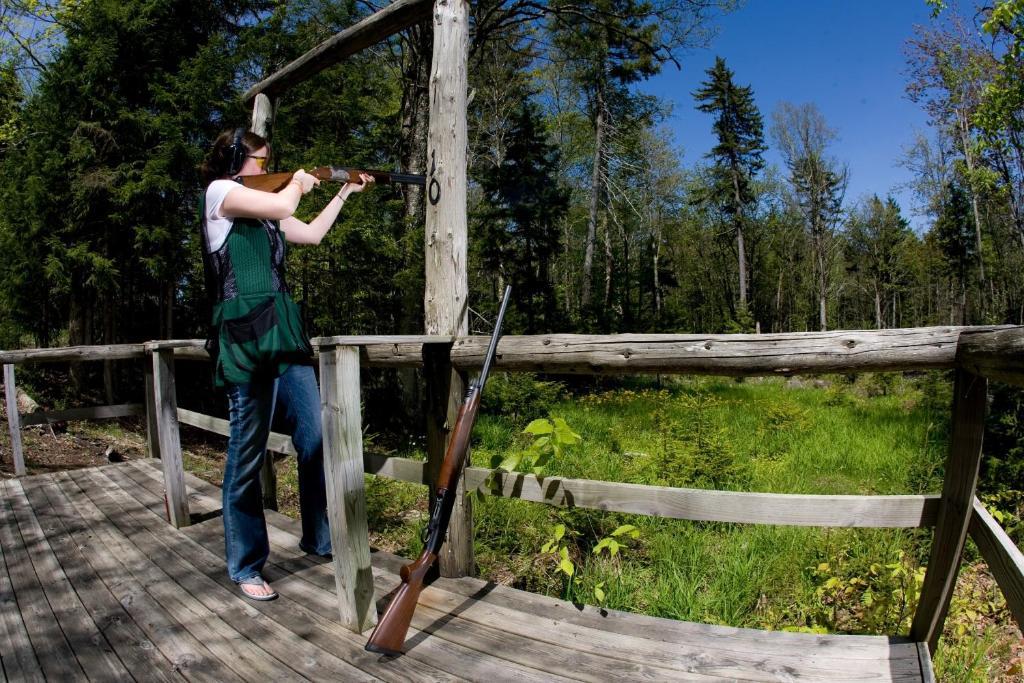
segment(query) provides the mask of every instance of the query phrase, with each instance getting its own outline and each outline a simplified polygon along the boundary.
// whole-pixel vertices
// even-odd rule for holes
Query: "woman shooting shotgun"
[[[444,541],[458,490],[458,483],[468,452],[471,433],[479,408],[483,389],[496,353],[504,316],[512,287],[507,285],[480,375],[470,386],[458,414],[436,483],[436,495],[427,528],[424,550],[416,561],[402,567],[400,573],[402,582],[364,647],[367,651],[391,655],[399,655],[419,597],[426,584]]]
[[[321,181],[301,169],[293,173],[276,193],[245,187],[244,180],[264,176],[270,149],[263,137],[238,129],[226,131],[217,138],[201,170],[205,185],[201,205],[203,254],[207,288],[213,307],[211,340],[207,343],[215,364],[215,384],[225,387],[229,402],[230,432],[224,476],[222,504],[228,574],[247,598],[263,601],[278,597],[260,573],[270,553],[259,476],[276,404],[281,409],[298,455],[299,502],[302,526],[300,550],[323,557],[331,555],[322,454],[320,395],[312,366],[303,363],[313,354],[297,306],[290,296],[285,269],[286,242],[317,245],[335,221],[347,198],[375,181],[371,175],[359,174],[359,183],[346,182],[315,218],[307,224],[293,215],[302,197]]]

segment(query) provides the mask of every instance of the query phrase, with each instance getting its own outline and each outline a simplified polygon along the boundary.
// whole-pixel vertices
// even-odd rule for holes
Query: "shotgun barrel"
[[[436,495],[427,529],[425,547],[418,559],[400,569],[401,583],[365,646],[368,651],[391,655],[400,655],[420,595],[427,582],[444,541],[458,490],[458,483],[469,448],[471,432],[478,412],[483,388],[496,353],[504,316],[510,296],[511,287],[507,285],[481,373],[475,382],[471,383],[457,417],[436,484]]]

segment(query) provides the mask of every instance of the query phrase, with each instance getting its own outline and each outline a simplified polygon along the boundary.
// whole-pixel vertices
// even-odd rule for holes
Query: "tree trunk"
[[[876,329],[883,329],[883,324],[881,306],[881,296],[877,281],[874,284],[874,299],[875,307]]]
[[[986,278],[983,260],[981,232],[981,219],[978,199],[974,184],[974,159],[971,149],[969,129],[969,125],[966,112],[958,110],[957,115],[962,148],[970,179],[968,184],[971,195],[971,201],[974,217],[979,270],[979,279],[983,292]]]
[[[739,282],[739,294],[740,308],[745,311],[747,307],[747,274],[743,224],[744,218],[742,199],[740,192],[738,173],[734,168],[732,174],[733,180],[734,198],[736,210],[734,215],[736,223],[735,227],[737,239]]]
[[[595,143],[593,159],[592,181],[587,234],[583,267],[583,278],[581,298],[581,308],[585,309],[590,305],[592,285],[592,271],[596,238],[598,216],[600,205],[604,156],[605,118],[605,107],[602,88],[598,87],[595,97],[596,116],[595,121]]]

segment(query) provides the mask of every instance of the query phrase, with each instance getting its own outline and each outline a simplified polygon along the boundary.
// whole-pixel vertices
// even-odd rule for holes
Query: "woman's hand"
[[[375,182],[375,178],[372,176],[365,173],[360,173],[360,177],[361,183],[345,183],[339,191],[338,195],[342,200],[346,200],[351,194],[363,191],[367,186],[369,184]]]
[[[299,169],[294,174],[290,182],[298,184],[303,195],[307,194],[314,187],[320,184],[320,180],[314,176],[305,172],[304,169]]]

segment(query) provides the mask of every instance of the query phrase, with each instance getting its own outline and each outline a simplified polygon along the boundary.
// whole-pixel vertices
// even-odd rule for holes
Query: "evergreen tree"
[[[715,182],[711,189],[712,197],[732,220],[736,237],[739,279],[739,304],[741,315],[746,312],[748,299],[748,273],[745,228],[751,205],[757,201],[752,180],[763,167],[762,153],[767,149],[764,142],[762,117],[754,102],[751,86],[736,86],[733,72],[727,68],[725,60],[718,56],[714,66],[706,71],[709,78],[694,95],[699,111],[715,114],[714,130],[719,143],[705,156],[714,160],[712,170]]]
[[[505,156],[501,164],[484,169],[478,178],[487,203],[477,216],[480,259],[484,270],[500,274],[501,281],[512,284],[516,294],[515,304],[527,335],[557,328],[557,307],[549,270],[561,247],[558,225],[568,208],[569,195],[558,179],[558,151],[547,142],[538,107],[525,100],[511,118]]]
[[[950,285],[957,293],[957,297],[950,297],[950,324],[966,324],[968,319],[967,302],[967,284],[971,271],[972,263],[976,262],[975,235],[973,228],[971,204],[966,191],[958,185],[950,183],[948,187],[947,199],[932,231],[946,261],[950,278]]]

